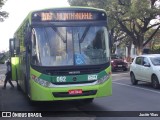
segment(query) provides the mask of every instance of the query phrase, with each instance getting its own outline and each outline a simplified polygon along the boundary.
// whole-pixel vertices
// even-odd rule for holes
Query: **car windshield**
[[[156,66],[160,66],[160,57],[150,57],[152,64]]]
[[[33,28],[32,31],[32,63],[36,65],[43,66],[60,66],[77,65],[75,66],[82,65],[94,65],[103,64],[109,61],[109,47],[107,33],[108,35],[107,28],[104,26],[93,26],[91,27],[43,27]]]

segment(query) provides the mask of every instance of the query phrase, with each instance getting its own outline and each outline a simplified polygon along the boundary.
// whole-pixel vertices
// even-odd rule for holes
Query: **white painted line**
[[[115,80],[112,79],[113,82],[116,81],[129,80],[130,82],[130,78],[124,77],[119,78],[121,79],[113,79]]]
[[[122,74],[127,75],[128,74],[129,75],[128,71],[127,73],[121,73],[113,74],[112,72],[112,76],[113,76],[124,75]]]
[[[148,91],[155,93],[160,94],[160,92],[158,91],[148,89],[135,86],[130,85],[117,82],[113,82],[111,83],[118,84],[124,86],[135,88]]]

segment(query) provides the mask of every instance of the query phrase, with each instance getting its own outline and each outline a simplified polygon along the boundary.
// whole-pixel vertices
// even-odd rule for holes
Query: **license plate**
[[[118,65],[118,67],[122,67],[122,65]]]
[[[71,95],[82,94],[82,92],[83,94],[82,89],[79,89],[75,90],[70,90],[67,92]]]

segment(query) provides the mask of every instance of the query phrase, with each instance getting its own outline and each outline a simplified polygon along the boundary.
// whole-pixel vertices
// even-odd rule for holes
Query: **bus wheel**
[[[95,98],[86,98],[88,99],[84,99],[84,103],[88,103],[86,104],[91,103],[92,103],[94,99]]]

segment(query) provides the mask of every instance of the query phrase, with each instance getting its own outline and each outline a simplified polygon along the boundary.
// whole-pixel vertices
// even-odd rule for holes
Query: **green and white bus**
[[[31,101],[44,101],[67,100],[83,99],[86,101],[91,101],[95,98],[101,97],[108,96],[112,95],[112,79],[111,75],[110,54],[110,50],[108,34],[107,23],[107,16],[105,11],[101,9],[92,8],[84,7],[68,7],[66,8],[55,8],[39,10],[30,12],[26,18],[17,30],[14,35],[14,55],[11,59],[12,65],[12,75],[13,79],[17,81],[17,86],[23,90],[29,97]]]

